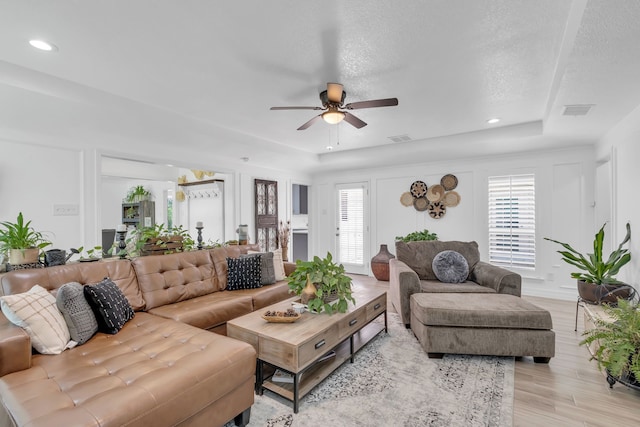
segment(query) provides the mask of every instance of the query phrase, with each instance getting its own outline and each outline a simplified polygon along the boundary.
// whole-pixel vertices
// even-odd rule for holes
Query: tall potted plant
[[[0,252],[7,255],[10,264],[17,264],[34,263],[38,261],[39,254],[40,250],[50,245],[50,241],[44,237],[43,233],[35,230],[31,225],[31,221],[25,221],[21,211],[18,215],[16,222],[5,221],[0,223],[3,228],[0,232]]]
[[[611,253],[606,260],[603,256],[603,243],[605,234],[603,225],[595,236],[593,245],[594,251],[585,255],[580,253],[567,243],[560,242],[549,238],[544,239],[558,244],[567,249],[557,251],[565,262],[577,268],[582,272],[571,272],[571,277],[578,280],[578,291],[581,298],[586,301],[594,303],[609,302],[615,303],[618,298],[628,298],[630,294],[629,287],[617,280],[616,276],[622,267],[630,261],[631,255],[627,249],[622,247],[631,239],[630,223],[626,223],[627,232],[625,237],[616,250]]]
[[[291,292],[301,296],[308,284],[315,289],[315,293],[307,303],[308,309],[315,312],[320,312],[324,311],[331,315],[334,311],[345,313],[348,307],[348,301],[355,303],[351,289],[352,279],[345,274],[344,266],[333,262],[331,253],[328,252],[326,258],[321,258],[315,255],[313,261],[308,261],[296,260],[296,269],[288,276],[288,285]]]

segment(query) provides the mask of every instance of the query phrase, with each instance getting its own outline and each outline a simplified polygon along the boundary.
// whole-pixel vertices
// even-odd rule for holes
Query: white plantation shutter
[[[345,263],[363,265],[364,259],[364,188],[339,189],[339,248],[340,262]]]
[[[507,267],[530,268],[535,268],[535,177],[532,173],[524,175],[494,176],[488,178],[489,212],[489,254],[491,263]]]

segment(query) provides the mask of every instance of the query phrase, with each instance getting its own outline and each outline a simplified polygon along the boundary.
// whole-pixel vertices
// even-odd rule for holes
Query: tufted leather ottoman
[[[443,353],[507,356],[533,356],[536,362],[548,363],[555,354],[555,334],[552,330],[552,320],[549,312],[513,295],[504,294],[416,293],[410,297],[411,315],[411,328],[429,357],[442,357]]]
[[[98,334],[85,344],[55,356],[33,355],[31,368],[3,376],[0,380],[1,409],[0,425],[39,426],[135,426],[222,425],[252,405],[256,358],[255,351],[251,345],[172,320],[138,311],[117,335]]]

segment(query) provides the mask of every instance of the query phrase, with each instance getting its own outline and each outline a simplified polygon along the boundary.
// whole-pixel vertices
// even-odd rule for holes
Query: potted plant
[[[621,299],[616,306],[603,305],[603,310],[611,317],[610,321],[599,318],[594,318],[595,328],[584,332],[585,339],[579,344],[584,345],[595,343],[597,347],[593,358],[597,360],[599,369],[605,368],[607,375],[607,380],[611,386],[617,381],[640,389],[640,339],[640,309],[637,304]]]
[[[595,303],[607,302],[614,303],[620,298],[627,298],[631,295],[629,287],[615,278],[621,268],[631,260],[631,254],[623,246],[631,239],[630,223],[626,223],[627,232],[625,237],[616,250],[612,252],[606,260],[603,256],[604,226],[596,233],[593,244],[594,252],[583,255],[569,245],[549,238],[544,239],[562,245],[566,250],[556,251],[561,254],[563,261],[583,271],[571,273],[571,277],[578,280],[578,290],[580,298],[588,302]]]
[[[407,242],[414,241],[425,241],[438,240],[438,237],[436,233],[431,233],[427,228],[423,231],[418,231],[410,233],[405,236],[396,236],[395,239],[397,241]]]
[[[288,284],[290,291],[300,296],[308,285],[308,281],[315,289],[315,295],[307,302],[307,306],[310,311],[319,312],[324,311],[331,315],[334,311],[345,313],[348,307],[348,301],[355,303],[351,289],[352,279],[345,274],[344,266],[333,262],[331,253],[328,252],[326,258],[321,258],[315,255],[313,261],[308,261],[296,260],[296,269],[288,276]]]
[[[34,263],[38,261],[40,250],[50,245],[50,241],[44,237],[43,233],[36,231],[31,225],[31,221],[25,221],[21,211],[18,215],[16,222],[5,221],[0,223],[4,229],[0,231],[0,251],[8,256],[8,260],[10,264],[17,264]]]
[[[143,256],[149,255],[166,254],[185,251],[192,250],[194,246],[194,241],[188,233],[188,231],[179,226],[168,228],[163,224],[157,224],[153,227],[145,227],[135,230],[131,237],[135,242],[135,255],[139,254]]]
[[[145,188],[141,185],[136,185],[138,186],[131,187],[128,192],[126,196],[125,201],[129,203],[134,203],[151,199],[151,192]]]
[[[91,248],[86,249],[82,246],[76,249],[76,253],[80,254],[79,262],[98,261],[101,257],[102,246],[97,245]]]

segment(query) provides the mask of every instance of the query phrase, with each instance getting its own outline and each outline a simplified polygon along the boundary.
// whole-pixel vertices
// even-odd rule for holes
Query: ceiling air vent
[[[594,105],[595,104],[578,104],[574,105],[565,105],[563,113],[564,116],[583,116],[587,114]]]
[[[394,142],[398,143],[401,142],[407,142],[412,140],[412,138],[405,134],[406,135],[400,135],[387,137]]]

